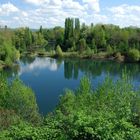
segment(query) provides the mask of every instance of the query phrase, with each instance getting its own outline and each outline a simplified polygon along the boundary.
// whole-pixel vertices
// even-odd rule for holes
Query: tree
[[[96,52],[97,54],[97,48],[95,42],[95,41],[96,40],[92,39],[91,49],[93,49],[95,54]]]
[[[108,54],[112,54],[113,52],[113,50],[111,46],[109,44],[107,47],[107,52]]]
[[[79,40],[79,51],[82,52],[86,49],[87,45],[86,44],[86,40],[83,38]]]
[[[25,40],[26,47],[29,47],[30,49],[32,42],[32,36],[31,32],[29,28],[25,28],[25,35],[24,33],[25,38],[24,36]]]
[[[75,42],[79,42],[78,41],[80,37],[80,21],[77,17],[75,20],[75,31],[74,29]]]
[[[106,48],[106,44],[105,33],[104,28],[103,30],[102,26],[99,26],[99,25],[95,27],[94,32],[95,44],[96,44],[98,48],[104,48],[105,49]]]
[[[41,24],[39,31],[41,34],[43,33],[43,29]]]
[[[0,36],[0,60],[2,60],[5,64],[7,66],[12,66],[14,62],[18,59],[19,59],[19,53],[13,45],[12,42],[12,35],[11,31],[7,30],[5,33],[4,31],[2,36]]]
[[[64,40],[64,49],[65,51],[72,47],[73,43],[72,43],[74,40],[74,19],[68,18],[65,20],[65,27]]]

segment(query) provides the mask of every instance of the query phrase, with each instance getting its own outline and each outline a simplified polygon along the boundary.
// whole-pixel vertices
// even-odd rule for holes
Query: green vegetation
[[[140,140],[140,116],[139,112],[140,108],[140,100],[139,91],[134,91],[129,79],[125,74],[122,74],[122,78],[114,83],[108,76],[105,80],[101,86],[100,84],[96,90],[91,88],[90,80],[86,77],[82,77],[80,85],[75,91],[67,90],[65,91],[65,95],[60,98],[60,102],[55,111],[47,116],[41,121],[39,115],[38,117],[36,102],[35,104],[35,99],[31,90],[23,85],[19,80],[15,80],[11,83],[6,82],[5,78],[1,77],[2,80],[0,84],[0,93],[2,93],[0,97],[0,112],[2,112],[2,116],[0,122],[1,129],[0,134],[0,139],[5,140],[57,140],[98,140]],[[34,125],[39,121],[38,125]]]
[[[140,52],[136,49],[130,49],[128,54],[129,56],[130,61],[132,61],[136,62],[140,60]]]
[[[38,108],[36,102],[33,91],[29,88],[25,86],[24,85],[20,80],[16,79],[13,82],[9,83],[7,81],[5,77],[4,76],[0,76],[0,114],[1,114],[0,121],[0,130],[13,124],[18,124],[21,120],[29,122],[34,123],[36,124],[39,120]]]
[[[63,57],[73,57],[73,53],[75,57],[86,58],[109,58],[116,59],[120,61],[131,61],[130,51],[134,49],[140,52],[140,42],[138,38],[140,31],[140,29],[135,27],[119,28],[121,27],[113,25],[99,24],[95,25],[91,24],[91,26],[87,26],[83,23],[81,26],[79,19],[75,19],[67,18],[65,21],[65,27],[64,29],[60,27],[56,27],[52,29],[42,29],[44,37],[48,42],[49,49],[47,50],[55,50],[56,46],[59,45],[64,53]],[[139,60],[137,59],[132,60],[132,61],[136,61],[139,62]]]
[[[7,30],[5,31],[0,31],[0,62],[1,60],[0,65],[0,67],[5,66],[9,66],[13,65],[13,61],[14,63],[18,58],[19,60],[20,55],[18,51],[17,51],[15,47],[12,43],[12,39],[11,37],[13,36],[13,32],[9,30],[7,32]]]
[[[54,57],[57,55],[61,57],[74,57],[72,56],[83,58],[107,58],[116,59],[120,61],[139,62],[140,60],[140,39],[139,41],[140,28],[134,27],[120,28],[119,26],[107,24],[100,24],[87,26],[83,23],[82,25],[77,17],[76,19],[70,18],[65,19],[65,28],[60,27],[56,27],[48,29],[44,29],[41,25],[39,30],[32,30],[27,27],[23,28],[19,28],[11,30],[5,26],[5,28],[0,28],[0,68],[6,66],[10,66],[20,57],[19,52],[22,54],[29,54],[32,56],[38,55],[43,56],[49,56]],[[59,55],[54,52],[59,50],[57,50],[57,46],[61,46],[60,47],[64,55]]]
[[[60,98],[60,103],[54,111],[44,118],[40,116],[33,91],[28,87],[27,87],[18,79],[7,81],[4,75],[0,75],[0,140],[69,140],[140,140],[140,91],[133,90],[133,88],[128,77],[123,74],[121,79],[115,82],[114,82],[108,76],[102,85],[99,85],[97,89],[93,89],[89,79],[86,77],[83,78],[78,89],[74,91],[68,90],[65,91],[65,95]],[[94,59],[99,58],[105,59],[103,58],[115,59],[121,61],[140,62],[140,41],[139,36],[140,32],[140,28],[131,27],[125,28],[118,27],[120,26],[99,24],[95,25],[87,26],[83,23],[82,25],[77,17],[76,19],[67,18],[65,21],[65,28],[59,27],[48,29],[43,29],[41,25],[39,30],[32,30],[28,28],[8,29],[6,25],[5,28],[0,28],[0,69],[13,66],[21,56],[19,55],[29,54],[32,56],[38,55],[42,56],[61,57],[71,57],[90,58]],[[86,67],[78,61],[68,63],[65,60],[64,65],[65,69],[64,72],[66,78],[77,77],[79,67],[81,71],[84,69],[91,70],[90,73],[94,72],[98,75],[101,71],[102,63],[98,63],[98,67],[93,67],[93,61]],[[105,70],[109,71],[110,68],[106,65]],[[139,72],[139,68],[136,66],[136,72]],[[34,61],[32,57],[30,61]],[[113,73],[118,69],[114,69]],[[121,66],[119,64],[118,70]]]
[[[56,56],[59,57],[63,57],[63,53],[61,47],[58,45],[56,49]]]

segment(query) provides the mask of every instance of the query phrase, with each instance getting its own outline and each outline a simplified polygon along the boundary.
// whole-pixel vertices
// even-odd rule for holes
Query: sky
[[[67,17],[75,18],[79,17],[80,21],[86,23],[87,25],[100,23],[109,24],[113,24],[118,25],[121,27],[133,26],[137,26],[140,27],[140,0],[0,0],[0,26],[4,26],[6,25],[11,28],[22,27],[38,28],[42,25],[45,28],[50,28],[56,26],[64,26],[64,22]]]

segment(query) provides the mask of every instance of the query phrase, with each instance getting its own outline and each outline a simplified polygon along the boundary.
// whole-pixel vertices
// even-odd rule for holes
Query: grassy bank
[[[130,63],[130,62],[137,63],[135,62],[139,63],[140,61],[139,56],[137,57],[132,53],[128,54],[130,53],[123,53],[117,52],[111,53],[103,51],[97,53],[93,53],[95,52],[91,50],[89,51],[85,51],[81,52],[77,51],[77,52],[75,51],[71,52],[67,51],[69,52],[62,52],[61,48],[58,48],[58,49],[50,51],[46,51],[43,49],[36,50],[32,51],[27,51],[21,54],[22,57],[23,55],[23,57],[27,55],[27,56],[34,57],[44,57],[61,58],[75,58],[84,59],[101,60],[111,60],[119,62],[123,62]]]
[[[102,52],[94,54],[95,53],[89,52],[91,53],[83,52],[85,53],[75,52],[64,52],[60,55],[56,53],[47,56],[53,57],[56,58],[62,57],[60,58],[76,58],[85,59],[100,60],[113,60],[119,62],[128,62],[125,58],[125,56],[120,54],[121,53],[113,54],[109,54],[106,52]]]

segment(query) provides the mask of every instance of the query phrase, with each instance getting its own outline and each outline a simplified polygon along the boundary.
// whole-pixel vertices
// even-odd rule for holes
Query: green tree
[[[80,21],[77,17],[75,20],[75,31],[74,29],[75,42],[79,42],[78,41],[80,37]]]
[[[86,44],[86,40],[83,38],[79,40],[79,51],[82,52],[86,49],[87,45]]]
[[[43,33],[43,29],[41,24],[39,31],[41,34]]]
[[[64,46],[65,46],[64,50],[66,50],[72,47],[73,43],[72,43],[74,40],[74,19],[73,18],[71,19],[72,18],[67,18],[65,21],[65,27],[64,40]]]

